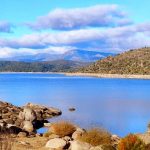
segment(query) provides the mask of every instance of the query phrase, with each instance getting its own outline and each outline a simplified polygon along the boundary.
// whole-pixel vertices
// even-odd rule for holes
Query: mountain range
[[[30,62],[42,62],[47,61],[62,60],[66,60],[82,62],[93,62],[106,57],[114,55],[113,53],[99,52],[93,51],[77,50],[70,50],[72,51],[68,51],[62,54],[60,54],[54,53],[56,54],[48,53],[41,53],[29,55],[15,56],[14,56],[7,58],[0,58],[1,62],[2,60],[5,61],[13,61]]]

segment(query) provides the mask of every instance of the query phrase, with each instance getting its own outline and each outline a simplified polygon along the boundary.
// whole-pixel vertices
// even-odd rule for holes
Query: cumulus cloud
[[[96,49],[102,51],[121,51],[126,50],[131,48],[135,48],[147,46],[150,46],[150,23],[142,23],[144,24],[131,25],[119,27],[103,29],[102,28],[92,29],[83,29],[70,31],[66,31],[57,33],[41,33],[26,35],[18,39],[9,40],[7,39],[0,39],[0,47],[10,47],[15,49],[22,48],[37,49],[37,50],[41,49],[45,49],[49,47],[58,47],[58,52],[61,46],[62,47],[69,47],[67,46],[75,47],[78,49],[92,49],[90,50]]]
[[[11,33],[12,31],[13,24],[12,26],[12,24],[5,21],[0,21],[0,32]]]
[[[57,9],[53,11],[52,11],[47,15],[39,17],[34,23],[26,23],[26,25],[35,30],[49,29],[66,30],[77,29],[85,27],[104,27],[121,26],[126,25],[131,23],[127,16],[123,11],[119,10],[118,6],[116,5],[98,5],[94,6],[86,8],[66,9]]]
[[[23,48],[17,48],[19,49],[8,47],[0,47],[0,59],[10,58],[14,57],[23,56],[35,55],[40,54],[53,54],[57,55],[58,54],[62,54],[70,50],[74,50],[75,48],[76,47],[67,46],[57,47],[53,46],[49,46],[48,48],[39,49]]]

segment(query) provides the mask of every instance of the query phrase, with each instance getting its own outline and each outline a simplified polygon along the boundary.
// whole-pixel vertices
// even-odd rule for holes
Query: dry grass
[[[0,150],[12,150],[13,144],[14,146],[14,141],[9,134],[0,133]]]
[[[76,129],[74,125],[69,122],[64,121],[60,121],[60,122],[53,123],[51,127],[53,133],[61,137],[67,136],[73,134],[73,133]]]
[[[45,147],[46,143],[47,143],[48,139],[44,137],[36,137],[30,138],[24,137],[26,138],[18,138],[16,139],[17,141],[13,146],[12,150],[47,150],[49,149]],[[24,142],[29,144],[26,145],[22,144],[19,142]]]
[[[96,128],[95,129],[91,129],[86,132],[80,137],[77,139],[81,141],[81,142],[85,142],[91,144],[92,146],[96,146],[106,144],[111,144],[111,135],[106,131],[102,129]]]
[[[48,139],[44,137],[40,137],[28,138],[29,137],[22,138],[14,136],[10,134],[0,132],[0,150],[47,150],[47,148],[45,148],[45,145],[48,140]]]
[[[122,139],[121,140],[118,145],[118,150],[145,150],[145,146],[144,142],[135,135],[134,134],[130,134],[128,135]]]

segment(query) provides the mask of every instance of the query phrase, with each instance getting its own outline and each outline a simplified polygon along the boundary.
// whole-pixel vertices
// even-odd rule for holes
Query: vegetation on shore
[[[47,107],[33,104],[29,103],[24,107],[18,107],[13,105],[9,103],[0,101],[0,111],[1,109],[0,118],[0,149],[5,150],[27,150],[25,149],[34,150],[49,150],[47,149],[76,150],[82,149],[87,150],[150,150],[150,125],[148,125],[148,129],[146,133],[142,134],[130,134],[125,137],[121,138],[118,136],[110,133],[102,128],[94,128],[86,130],[78,126],[67,121],[60,121],[52,123],[47,121],[42,122],[39,120],[41,117],[41,113],[38,112],[43,112],[42,118],[45,119],[45,111],[48,118],[53,114],[60,114],[60,111],[51,107]],[[37,133],[37,129],[43,127],[49,128],[46,133]],[[18,118],[22,120],[20,125],[15,122],[13,123],[11,119],[13,115],[13,120],[16,120]],[[40,124],[42,123],[42,126],[38,128],[35,127]],[[28,130],[32,126],[34,130]],[[36,114],[36,118],[32,117]]]
[[[56,61],[39,62],[27,62],[11,61],[0,61],[0,72],[64,72],[68,71],[75,70],[82,66],[82,67],[90,63],[78,62],[74,61],[58,60]]]
[[[115,56],[111,56],[104,59],[98,61],[88,66],[82,68],[78,70],[78,72],[87,73],[93,73],[110,74],[137,74],[146,75],[150,75],[150,47],[146,47],[144,48],[132,50],[119,54]]]
[[[76,126],[69,122],[65,121],[60,121],[53,123],[49,123],[47,135],[43,134],[43,135],[36,134],[36,136],[32,136],[32,134],[27,136],[21,136],[13,134],[5,133],[1,131],[0,132],[0,148],[4,148],[4,150],[23,150],[27,149],[32,150],[38,149],[36,150],[47,150],[52,148],[56,149],[67,150],[75,150],[79,149],[92,150],[99,150],[97,149],[104,150],[149,150],[150,146],[149,147],[150,143],[145,143],[145,141],[140,138],[140,136],[134,134],[130,134],[122,138],[120,138],[116,135],[112,135],[107,131],[101,128],[94,128],[87,130],[81,128]],[[150,136],[148,133],[145,133],[144,136]]]
[[[111,143],[111,134],[108,132],[102,129],[98,128],[94,128],[87,131],[88,132],[83,133],[83,135],[78,138],[80,141],[88,143],[92,145],[93,146],[103,145],[105,144],[110,145]]]

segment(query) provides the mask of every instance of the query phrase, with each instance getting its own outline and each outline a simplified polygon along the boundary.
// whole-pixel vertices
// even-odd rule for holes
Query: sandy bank
[[[128,75],[114,74],[106,74],[92,73],[64,73],[65,75],[70,76],[84,76],[91,77],[106,78],[122,78],[137,79],[150,79],[150,75]]]

